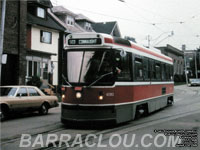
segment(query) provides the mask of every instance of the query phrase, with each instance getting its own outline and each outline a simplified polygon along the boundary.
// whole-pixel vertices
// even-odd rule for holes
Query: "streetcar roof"
[[[68,45],[65,47],[66,49],[83,48],[89,48],[94,47],[92,48],[108,47],[116,49],[122,49],[126,51],[138,54],[142,56],[144,56],[155,59],[160,59],[158,60],[163,61],[171,64],[173,63],[172,58],[162,54],[160,50],[155,48],[148,48],[141,45],[128,40],[122,38],[114,37],[110,35],[102,33],[97,33],[85,32],[83,33],[77,33],[69,34],[66,38],[66,40],[71,39],[78,39],[97,38],[101,38],[102,40],[102,44],[96,45],[82,45],[76,46],[72,45]]]

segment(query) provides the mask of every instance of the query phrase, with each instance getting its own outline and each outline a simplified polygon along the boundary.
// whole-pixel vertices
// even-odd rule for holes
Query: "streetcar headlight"
[[[64,93],[63,95],[62,93],[62,99],[66,98],[65,97]]]
[[[78,99],[82,97],[82,96],[81,92],[77,92],[76,94],[76,98],[78,98]]]
[[[100,95],[99,98],[99,100],[103,100],[103,95]]]

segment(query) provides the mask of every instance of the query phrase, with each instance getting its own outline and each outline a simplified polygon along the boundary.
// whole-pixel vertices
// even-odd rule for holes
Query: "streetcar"
[[[154,50],[150,49],[128,40],[110,35],[98,33],[75,33],[73,34],[69,34],[65,39],[65,44],[63,52],[63,64],[62,76],[63,80],[62,91],[61,118],[61,122],[65,124],[72,122],[88,122],[110,121],[116,124],[133,120],[140,114],[140,115],[153,112],[160,109],[173,104],[174,87],[173,76],[173,62],[171,58],[162,54],[159,50]]]

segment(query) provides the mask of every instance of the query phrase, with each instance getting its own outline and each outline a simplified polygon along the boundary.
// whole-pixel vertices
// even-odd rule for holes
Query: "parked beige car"
[[[40,114],[44,115],[48,113],[48,109],[54,107],[58,106],[58,100],[56,96],[48,96],[44,94],[41,90],[36,87],[32,86],[0,86],[0,112],[1,120],[3,120],[6,118],[9,113],[16,112],[25,112],[34,111],[38,110]]]

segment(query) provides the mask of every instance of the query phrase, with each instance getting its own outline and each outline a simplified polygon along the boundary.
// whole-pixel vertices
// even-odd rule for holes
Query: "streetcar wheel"
[[[168,106],[173,106],[174,102],[173,96],[172,96],[168,98],[167,103]]]

